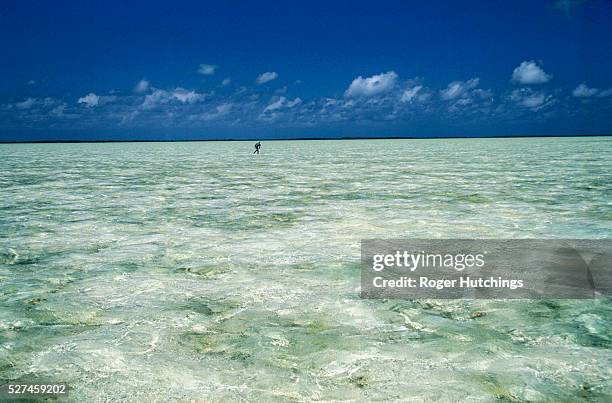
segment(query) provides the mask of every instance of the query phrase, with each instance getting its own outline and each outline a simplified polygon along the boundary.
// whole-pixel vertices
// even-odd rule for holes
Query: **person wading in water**
[[[255,145],[255,149],[254,154],[258,154],[260,153],[261,143],[258,141]]]

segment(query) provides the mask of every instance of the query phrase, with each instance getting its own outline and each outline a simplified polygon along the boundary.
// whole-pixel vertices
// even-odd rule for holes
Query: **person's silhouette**
[[[258,154],[260,153],[261,143],[258,141],[255,145],[255,149],[254,154]]]

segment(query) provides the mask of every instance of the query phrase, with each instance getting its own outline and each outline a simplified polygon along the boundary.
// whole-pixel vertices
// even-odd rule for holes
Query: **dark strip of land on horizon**
[[[203,139],[199,138],[187,139],[150,139],[118,140],[77,140],[73,139],[61,140],[35,140],[13,141],[0,141],[0,144],[17,144],[40,143],[118,143],[139,142],[143,143],[148,142],[221,142],[225,141],[232,142],[273,141],[294,141],[315,140],[319,141],[324,140],[395,140],[400,139],[421,140],[444,139],[474,139],[497,138],[537,138],[582,137],[607,137],[612,136],[612,134],[566,134],[534,135],[522,134],[520,135],[500,135],[468,136],[464,135],[454,136],[385,136],[378,137],[372,136],[316,137],[261,138],[256,137],[244,139],[234,138],[225,138]]]

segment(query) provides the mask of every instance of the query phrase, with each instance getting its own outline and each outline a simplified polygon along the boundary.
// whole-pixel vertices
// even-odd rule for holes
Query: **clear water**
[[[546,139],[399,140],[263,142],[262,155],[252,155],[253,143],[233,142],[0,145],[0,378],[27,381],[38,380],[67,382],[73,389],[67,400],[186,400],[190,399],[276,401],[409,399],[413,400],[608,400],[612,398],[612,303],[608,300],[580,301],[376,301],[359,299],[359,239],[376,237],[605,238],[612,236],[612,138],[550,138]]]

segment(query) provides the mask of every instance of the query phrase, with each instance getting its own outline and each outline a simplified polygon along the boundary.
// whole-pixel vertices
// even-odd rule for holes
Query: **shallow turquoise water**
[[[612,396],[612,303],[608,300],[580,301],[376,301],[359,299],[359,239],[376,237],[603,238],[612,237],[612,138],[552,138],[544,139],[403,140],[263,142],[262,155],[252,155],[252,143],[235,142],[0,145],[0,378],[67,382],[73,389],[68,400],[133,400],[192,399],[274,401],[411,399],[415,400],[609,400]]]

